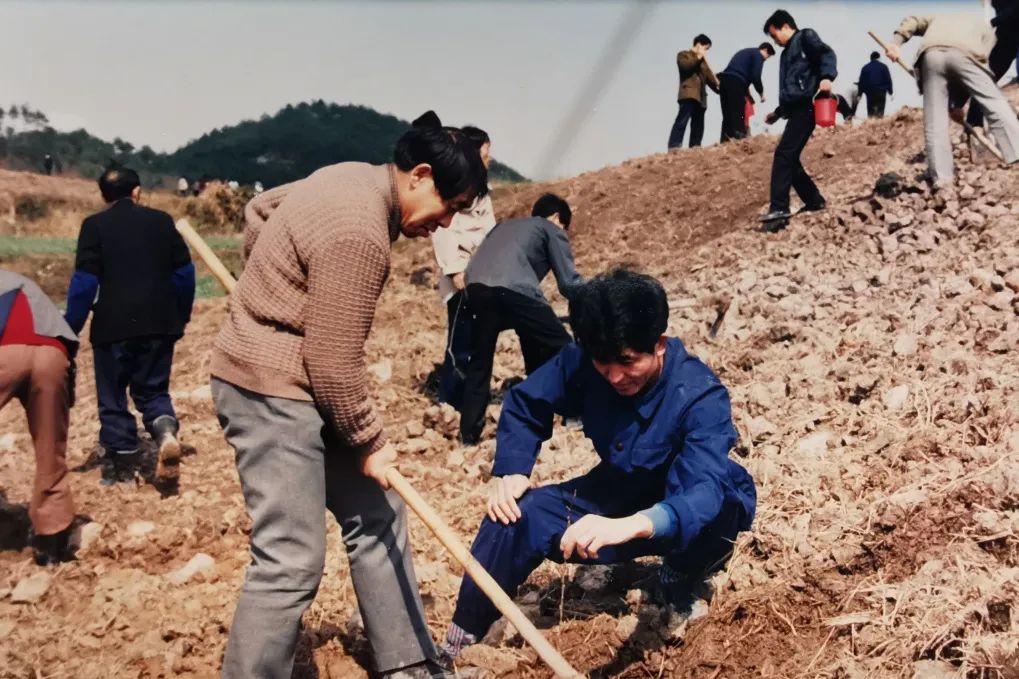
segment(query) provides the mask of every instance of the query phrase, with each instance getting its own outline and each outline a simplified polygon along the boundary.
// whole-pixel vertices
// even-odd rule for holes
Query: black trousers
[[[867,107],[867,112],[868,118],[880,118],[884,116],[887,96],[884,92],[879,93],[866,93]]]
[[[719,74],[721,111],[723,116],[720,140],[723,143],[731,139],[744,139],[747,135],[747,126],[745,117],[747,84],[743,79],[737,76],[726,74]]]
[[[689,148],[700,147],[703,138],[705,109],[699,102],[693,100],[685,99],[679,102],[679,109],[670,134],[668,145],[669,149],[681,147],[687,124],[690,124]]]
[[[816,126],[813,105],[795,107],[787,111],[787,124],[775,151],[771,179],[770,211],[788,211],[790,207],[790,189],[794,188],[799,196],[807,206],[817,206],[824,202],[824,198],[801,163],[801,153],[809,141]]]
[[[461,438],[466,442],[476,441],[482,433],[485,414],[490,398],[490,384],[498,336],[504,330],[513,329],[519,339],[528,376],[573,340],[549,304],[505,288],[473,284],[467,288],[467,301],[474,319],[471,335],[470,358],[467,369],[461,413]]]
[[[176,420],[169,393],[169,386],[174,348],[176,338],[157,336],[131,339],[113,343],[93,345],[95,375],[100,426],[99,440],[101,446],[109,452],[128,452],[138,448],[138,435],[135,417],[128,408],[128,392],[142,416],[145,427],[151,432],[151,426],[158,417],[168,416]]]
[[[1019,49],[1019,35],[1008,29],[999,28],[996,32],[997,41],[988,58],[988,65],[996,82],[1002,78],[1017,58]],[[976,127],[983,125],[984,119],[983,110],[975,100],[971,100],[971,104],[967,116],[967,122]]]

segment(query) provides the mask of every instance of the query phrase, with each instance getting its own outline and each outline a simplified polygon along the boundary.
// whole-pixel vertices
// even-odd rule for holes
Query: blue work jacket
[[[637,493],[648,499],[645,506],[667,511],[674,520],[669,530],[674,532],[681,548],[685,548],[719,513],[725,503],[741,503],[746,523],[739,530],[749,530],[756,507],[756,490],[750,474],[727,455],[737,439],[727,391],[710,368],[687,352],[680,339],[668,338],[662,373],[656,384],[637,396],[621,396],[597,371],[580,345],[571,344],[509,392],[504,402],[497,432],[497,450],[492,475],[531,474],[543,441],[551,437],[554,414],[582,420],[584,430],[605,466],[620,473],[619,493]]]

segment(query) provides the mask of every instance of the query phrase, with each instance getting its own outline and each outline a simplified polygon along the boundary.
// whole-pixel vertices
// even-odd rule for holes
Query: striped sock
[[[441,646],[441,651],[451,658],[456,658],[466,646],[472,645],[477,643],[477,637],[469,633],[454,623],[451,623],[448,629],[445,641]]]

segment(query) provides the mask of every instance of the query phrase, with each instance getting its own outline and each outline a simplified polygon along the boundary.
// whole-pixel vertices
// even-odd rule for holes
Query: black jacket
[[[190,254],[170,215],[161,211],[138,205],[130,199],[121,199],[105,210],[84,219],[79,236],[75,266],[77,271],[95,275],[99,284],[98,298],[93,308],[91,338],[93,343],[101,344],[148,336],[182,336],[187,321],[174,282],[174,272],[190,264]]]
[[[778,115],[785,117],[789,109],[809,106],[818,89],[820,81],[824,79],[834,80],[837,76],[837,60],[834,51],[822,41],[813,29],[799,29],[785,47],[780,59],[779,103]]]

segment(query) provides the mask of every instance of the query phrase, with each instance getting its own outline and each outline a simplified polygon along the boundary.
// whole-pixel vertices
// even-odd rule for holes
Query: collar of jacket
[[[645,421],[650,421],[654,416],[662,402],[669,387],[670,378],[680,354],[684,349],[671,338],[667,340],[666,351],[660,376],[655,384],[647,391],[634,397],[633,405],[641,418]]]
[[[400,234],[401,212],[396,177],[396,169],[394,164],[387,164],[388,177],[390,188],[390,194],[389,231],[390,241],[395,242]]]
[[[111,203],[108,209],[112,210],[115,209],[123,209],[126,207],[131,207],[135,205],[135,203],[133,199],[129,197],[123,197],[125,198],[120,198]]]

